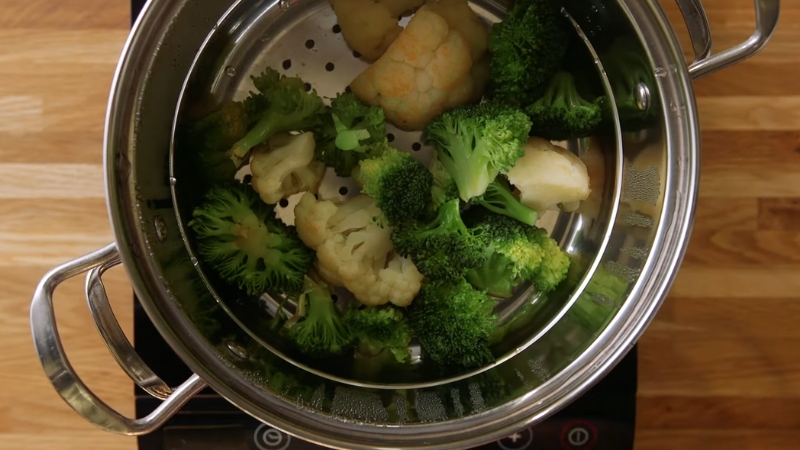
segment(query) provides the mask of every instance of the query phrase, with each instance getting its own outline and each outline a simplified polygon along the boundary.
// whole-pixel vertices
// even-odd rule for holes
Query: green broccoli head
[[[520,203],[518,199],[513,195],[507,182],[504,178],[498,176],[487,188],[484,194],[471,200],[471,203],[478,204],[491,211],[510,217],[528,225],[534,225],[538,217],[537,212]]]
[[[266,141],[278,132],[301,131],[309,131],[318,126],[321,114],[328,111],[322,100],[315,91],[306,92],[303,81],[296,77],[287,77],[268,67],[259,77],[252,77],[254,84],[266,101],[252,106],[259,106],[258,120],[249,129],[248,133],[231,146],[231,159],[237,167],[241,166],[252,148]]]
[[[539,292],[545,293],[554,290],[566,277],[570,264],[570,260],[565,252],[560,247],[555,240],[550,237],[544,229],[538,228],[534,230],[528,230],[529,239],[533,242],[536,242],[542,252],[542,259],[539,266],[532,276],[530,280]]]
[[[492,295],[505,298],[510,297],[514,288],[524,282],[531,282],[539,292],[549,292],[566,278],[569,262],[567,255],[547,233],[544,229],[522,223],[505,215],[497,214],[482,208],[474,208],[469,211],[464,220],[469,226],[482,229],[489,244],[486,249],[487,259],[482,266],[468,271],[466,277],[476,288],[485,290]]]
[[[436,217],[428,223],[412,223],[394,230],[392,234],[392,242],[397,253],[412,260],[421,274],[435,280],[452,280],[463,276],[468,269],[481,266],[485,261],[486,257],[484,253],[485,240],[480,228],[468,229],[461,218],[459,205],[460,201],[456,198],[441,206]]]
[[[403,363],[410,361],[410,350],[408,346],[412,336],[412,332],[402,311],[394,306],[368,307],[349,307],[344,316],[344,322],[353,336],[357,339],[359,352],[366,356],[374,356],[385,350],[391,352],[396,361]]]
[[[567,51],[570,33],[568,25],[560,14],[558,8],[552,0],[516,0],[502,21],[493,25],[488,39],[488,51],[492,55],[490,65],[491,75],[488,88],[491,97],[514,104],[528,104],[534,100],[541,87],[558,69]]]
[[[380,156],[360,161],[358,169],[353,171],[352,176],[364,193],[375,199],[376,204],[386,217],[390,225],[395,226],[408,221],[412,221],[420,217],[431,200],[432,175],[426,167],[409,153],[401,152],[387,145]]]
[[[248,295],[258,295],[267,291],[292,292],[302,287],[304,276],[311,266],[314,258],[313,252],[302,243],[294,229],[285,225],[275,217],[274,211],[261,201],[257,194],[248,185],[233,182],[215,186],[207,193],[202,204],[194,209],[192,219],[188,224],[196,236],[198,255],[226,281],[246,291]]]
[[[318,128],[315,132],[317,141],[316,154],[317,159],[330,167],[334,168],[336,174],[341,177],[348,177],[361,160],[379,156],[386,147],[385,124],[385,116],[382,107],[364,105],[353,93],[340,93],[332,100],[329,114],[323,115]]]
[[[549,140],[564,140],[589,136],[593,133],[602,120],[602,109],[597,103],[588,101],[581,96],[577,89],[573,75],[565,71],[559,71],[553,76],[542,97],[526,108],[526,112],[532,120],[531,133]]]
[[[484,292],[474,289],[465,279],[461,278],[454,281],[445,282],[429,281],[423,284],[419,294],[408,308],[410,325],[415,332],[425,353],[422,355],[441,365],[459,368],[475,368],[494,361],[494,357],[489,347],[489,338],[496,324],[496,317],[493,311],[494,303]]]
[[[429,169],[432,175],[433,182],[431,192],[431,201],[428,205],[426,213],[426,217],[433,218],[438,214],[439,208],[447,202],[454,199],[459,198],[458,188],[449,172],[439,160],[435,154],[431,161]]]
[[[352,348],[353,336],[345,325],[328,289],[325,285],[317,283],[309,277],[305,277],[303,293],[299,297],[298,304],[298,320],[292,322],[287,332],[289,338],[302,354],[313,357],[326,357],[344,354]]]
[[[527,140],[531,125],[529,117],[517,107],[495,102],[464,105],[445,111],[430,122],[425,129],[425,141],[436,145],[437,157],[456,182],[461,200],[467,201],[484,193],[488,186],[498,174],[507,170],[524,154],[523,145]]]

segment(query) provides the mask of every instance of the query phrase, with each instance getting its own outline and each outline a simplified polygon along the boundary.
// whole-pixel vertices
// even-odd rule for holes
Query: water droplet
[[[197,266],[199,263],[198,259],[196,257],[192,256],[190,259],[193,265],[193,266]]]
[[[232,341],[227,341],[226,346],[231,353],[238,357],[242,359],[247,359],[248,355],[247,351],[240,345],[236,342]]]
[[[170,175],[169,180],[171,186],[175,186],[177,182],[176,178],[171,176]]]
[[[162,216],[156,215],[153,220],[154,224],[154,227],[157,239],[162,243],[166,241],[167,235],[167,227]]]
[[[235,68],[231,66],[227,66],[225,69],[225,74],[230,77],[234,77],[236,74],[236,70]]]
[[[656,77],[666,77],[667,75],[667,71],[665,68],[661,67],[657,67],[654,72]]]
[[[271,38],[271,36],[267,34],[264,34],[260,39],[261,42],[266,42],[270,40]]]
[[[676,113],[678,112],[678,108],[677,104],[673,101],[670,101],[669,106],[670,106],[670,110],[674,113]]]
[[[291,6],[291,1],[289,0],[281,0],[279,4],[280,8],[284,11],[288,11]]]

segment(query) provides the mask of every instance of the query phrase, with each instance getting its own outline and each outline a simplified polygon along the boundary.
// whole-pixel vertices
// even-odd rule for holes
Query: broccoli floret
[[[468,229],[461,218],[459,205],[460,201],[456,198],[441,206],[435,219],[427,223],[416,222],[394,230],[392,234],[392,242],[397,253],[412,260],[421,274],[436,280],[450,280],[463,276],[467,269],[479,267],[485,262],[484,247],[486,245],[481,228]]]
[[[336,174],[341,177],[348,177],[361,160],[378,156],[385,148],[385,116],[382,107],[364,105],[354,94],[345,92],[337,95],[331,102],[330,114],[325,114],[322,118],[319,129],[315,131],[317,140],[316,155],[317,159],[330,167],[334,168]]]
[[[488,49],[491,56],[489,90],[491,97],[513,104],[528,104],[533,101],[543,85],[557,70],[566,54],[571,31],[553,0],[516,0],[502,21],[493,25],[488,39]]]
[[[250,128],[246,135],[233,144],[231,148],[231,158],[237,168],[242,165],[251,149],[255,146],[265,141],[278,132],[299,131],[308,131],[317,126],[319,122],[319,115],[327,110],[321,99],[314,90],[306,93],[303,80],[296,77],[287,77],[268,67],[259,77],[252,77],[254,85],[263,95],[268,103],[266,107],[261,109],[258,115],[258,121]]]
[[[565,279],[569,268],[570,260],[567,255],[554,240],[547,233],[545,229],[537,228],[529,233],[531,241],[537,243],[542,252],[542,260],[539,266],[533,275],[531,281],[538,291],[543,293],[552,291]]]
[[[477,288],[486,291],[491,295],[504,298],[510,297],[514,288],[525,281],[533,284],[539,292],[549,292],[565,279],[570,261],[566,254],[548,234],[544,229],[522,223],[507,216],[494,213],[483,208],[474,208],[465,215],[465,221],[469,226],[479,228],[485,233],[487,258],[485,263],[480,267],[467,271],[466,279]]]
[[[435,144],[437,151],[437,157],[453,178],[457,186],[461,199],[467,201],[484,193],[487,187],[499,173],[508,170],[524,153],[522,146],[527,140],[531,125],[529,117],[520,108],[494,102],[487,102],[476,105],[469,104],[445,111],[430,122],[425,131],[426,142]]]
[[[412,333],[407,321],[401,310],[392,306],[383,306],[379,307],[352,307],[347,310],[344,317],[344,322],[353,336],[358,342],[358,350],[362,355],[370,357],[375,356],[385,350],[391,352],[396,361],[403,363],[410,361],[410,351],[408,347]]]
[[[274,211],[266,205],[250,187],[239,183],[231,182],[211,188],[200,205],[194,209],[192,220],[187,224],[194,232],[198,242],[198,254],[205,261],[226,281],[246,291],[248,295],[257,295],[267,291],[291,292],[301,288],[305,274],[313,262],[313,252],[302,243],[294,229],[285,225],[275,215]]]
[[[432,175],[426,167],[409,153],[401,152],[387,145],[380,156],[360,161],[358,169],[353,171],[352,177],[361,188],[362,192],[372,197],[389,222],[393,226],[419,218],[431,200]]]
[[[339,312],[326,285],[315,282],[312,278],[305,276],[303,293],[299,296],[297,317],[290,323],[287,334],[289,338],[302,354],[313,357],[324,357],[340,355],[351,349],[353,342],[353,337],[345,325]]]
[[[496,317],[493,311],[494,303],[484,292],[474,289],[465,279],[461,278],[454,281],[446,282],[430,281],[424,284],[418,296],[409,307],[409,322],[425,352],[423,356],[441,365],[462,368],[474,368],[493,361],[494,357],[489,347],[489,338],[495,326]]]
[[[459,198],[458,188],[450,174],[434,153],[429,169],[433,178],[433,182],[431,190],[431,201],[427,206],[426,216],[430,218],[435,217],[438,212],[440,207],[447,202],[454,199]]]
[[[639,43],[632,39],[624,37],[616,39],[601,59],[609,80],[616,104],[622,131],[633,132],[649,127],[657,118],[659,109],[657,91],[653,71],[646,54]],[[612,106],[607,95],[599,96],[595,101],[601,109],[603,122],[607,126],[613,123]],[[637,99],[637,88],[640,85],[648,87],[651,94],[650,103],[644,110],[640,108],[641,104]]]
[[[573,75],[565,71],[560,71],[552,77],[543,96],[526,108],[526,112],[532,120],[531,133],[549,140],[563,140],[590,136],[602,120],[602,112],[600,106],[583,98],[578,92]]]
[[[513,195],[508,184],[502,177],[498,177],[488,186],[486,192],[481,196],[472,199],[471,203],[478,204],[496,213],[505,215],[528,225],[534,225],[538,217],[537,212],[520,203],[518,199]]]

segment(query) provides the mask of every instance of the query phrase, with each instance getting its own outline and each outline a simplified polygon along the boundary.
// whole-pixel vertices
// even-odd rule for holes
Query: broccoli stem
[[[495,179],[487,188],[485,193],[480,197],[473,199],[473,203],[477,203],[489,210],[499,214],[508,216],[528,225],[533,226],[538,218],[537,212],[521,204],[512,193],[505,184]]]
[[[359,153],[363,153],[367,151],[366,147],[359,148],[361,141],[372,137],[367,129],[356,129],[350,130],[344,125],[336,114],[331,114],[337,133],[337,135],[334,142],[336,147],[345,151],[355,151]]]
[[[283,254],[279,249],[285,243],[283,238],[275,233],[270,232],[266,226],[254,213],[248,211],[245,215],[239,216],[238,220],[231,222],[223,220],[218,220],[219,224],[215,231],[209,232],[210,236],[216,235],[218,236],[231,235],[235,236],[234,240],[222,245],[229,246],[233,252],[237,250],[245,254],[236,258],[237,260],[246,256],[245,267],[255,273],[264,265],[268,267],[274,267],[280,265]],[[239,265],[241,261],[232,261]],[[237,217],[234,212],[233,217]]]
[[[492,256],[479,268],[468,270],[465,276],[468,282],[478,289],[486,291],[486,293],[492,296],[502,298],[508,298],[512,296],[513,290],[521,281],[513,275],[513,265],[510,259],[506,256],[498,252],[493,252]]]
[[[423,235],[428,235],[437,233],[439,229],[453,230],[457,230],[461,235],[469,235],[469,230],[463,222],[460,215],[459,200],[454,199],[447,202],[439,208],[439,212],[434,220],[428,223],[423,230]]]
[[[241,166],[252,148],[268,139],[280,130],[284,123],[276,117],[271,112],[263,116],[253,127],[247,134],[233,145],[231,151],[231,159],[237,168]]]
[[[349,332],[342,323],[330,294],[318,288],[313,288],[307,295],[307,303],[306,314],[302,321],[293,325],[291,329],[295,338],[295,342],[300,346],[301,351],[311,356],[327,356],[341,354],[350,343]]]
[[[447,168],[457,185],[461,199],[468,201],[473,198],[482,195],[493,178],[497,175],[498,171],[493,171],[490,166],[489,150],[484,142],[478,141],[477,146],[472,150],[471,155],[467,149],[454,148],[457,155],[452,161]]]

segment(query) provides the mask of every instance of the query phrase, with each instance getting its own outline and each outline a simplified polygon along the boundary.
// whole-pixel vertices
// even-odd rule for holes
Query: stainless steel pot
[[[146,4],[123,50],[111,90],[105,129],[105,177],[108,205],[116,242],[53,269],[44,276],[32,298],[31,321],[33,337],[44,371],[65,401],[89,421],[109,432],[139,436],[158,428],[190,398],[207,385],[247,413],[293,435],[336,448],[457,448],[482,444],[546,418],[583,393],[615,365],[638,339],[663,301],[682,258],[691,229],[698,179],[700,142],[692,80],[753,55],[767,43],[779,17],[779,0],[756,0],[756,31],[745,43],[712,56],[709,26],[699,0],[678,0],[692,40],[696,60],[687,65],[673,30],[655,0],[621,0],[606,3],[564,0],[565,11],[595,58],[606,90],[613,94],[623,73],[603,51],[604,31],[636,43],[648,73],[636,87],[636,108],[651,113],[649,121],[632,124],[615,108],[612,128],[596,138],[566,143],[590,167],[595,195],[574,211],[546,215],[546,227],[573,258],[571,275],[560,290],[546,297],[520,293],[507,311],[501,359],[481,371],[448,379],[360,383],[352,377],[297,363],[263,340],[248,312],[223,298],[202,278],[202,268],[186,243],[180,218],[187,205],[175,200],[192,194],[190,176],[176,166],[181,151],[173,146],[175,124],[188,109],[187,93],[197,91],[200,105],[212,106],[246,88],[247,74],[266,64],[276,67],[286,58],[302,62],[295,73],[311,80],[323,96],[342,88],[325,82],[332,76],[310,64],[328,58],[345,71],[357,73],[360,67],[331,29],[336,19],[324,0],[241,0],[233,2],[202,0],[151,0]],[[148,417],[133,419],[122,416],[100,400],[76,375],[62,349],[55,323],[51,294],[62,281],[85,273],[88,304],[100,332],[118,363],[140,387],[164,402]],[[170,346],[195,373],[179,387],[166,386],[140,359],[115,320],[100,279],[105,269],[122,263],[146,312]],[[504,3],[487,0],[473,2],[476,12],[489,23],[503,16]],[[305,39],[317,39],[316,56],[296,48]],[[403,134],[396,144],[410,143],[416,136]],[[592,6],[591,15],[580,9]]]

